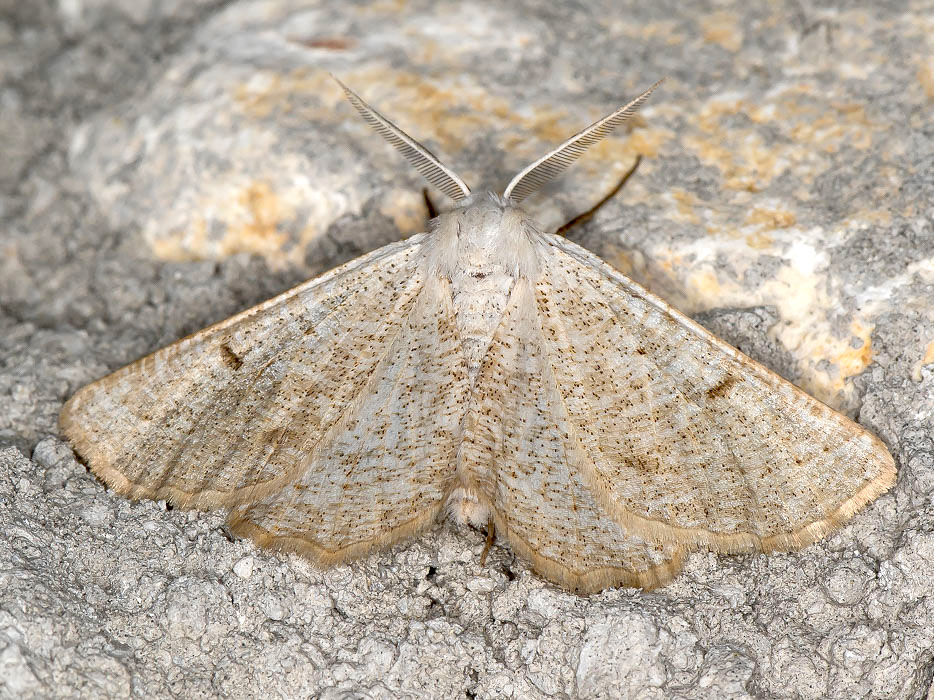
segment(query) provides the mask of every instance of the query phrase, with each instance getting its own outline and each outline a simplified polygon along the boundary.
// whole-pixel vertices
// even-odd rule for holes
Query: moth
[[[519,172],[501,195],[476,193],[426,149],[341,83],[354,108],[433,185],[454,200],[454,207],[431,220],[429,231],[386,246],[139,360],[78,391],[62,409],[61,429],[94,473],[113,489],[132,498],[163,499],[180,507],[229,509],[229,528],[263,546],[301,553],[320,567],[343,563],[423,532],[443,515],[494,532],[547,580],[582,594],[620,585],[649,589],[669,582],[679,571],[686,552],[699,547],[730,553],[797,549],[816,541],[893,485],[894,460],[876,437],[730,346],[586,250],[563,237],[541,231],[520,203],[639,109],[654,87],[572,137]]]

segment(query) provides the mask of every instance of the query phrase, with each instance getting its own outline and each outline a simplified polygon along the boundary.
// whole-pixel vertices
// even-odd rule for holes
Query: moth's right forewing
[[[131,497],[163,498],[180,506],[207,507],[236,504],[260,496],[292,478],[310,448],[358,392],[402,328],[423,283],[422,235],[385,247],[156,352],[80,390],[66,404],[59,419],[62,430],[95,473],[110,486]]]
[[[580,247],[564,239],[548,235],[551,246],[543,255],[536,297],[557,380],[575,435],[587,455],[584,476],[603,507],[624,526],[652,540],[706,545],[720,551],[792,549],[808,544],[835,528],[894,483],[895,464],[883,444],[871,434],[717,338]]]

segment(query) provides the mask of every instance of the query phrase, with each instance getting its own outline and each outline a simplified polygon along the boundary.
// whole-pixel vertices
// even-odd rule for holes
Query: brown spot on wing
[[[721,379],[722,380],[706,391],[707,399],[723,398],[727,397],[732,387],[740,381],[735,375],[728,374]]]
[[[233,351],[227,343],[223,343],[220,347],[221,358],[225,365],[237,372],[242,367],[243,363],[242,359],[236,354]]]

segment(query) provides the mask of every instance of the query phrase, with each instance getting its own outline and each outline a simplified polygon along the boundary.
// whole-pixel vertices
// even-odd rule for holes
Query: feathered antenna
[[[595,122],[569,139],[541,158],[532,163],[516,175],[505,190],[503,198],[518,203],[562,172],[568,167],[593,144],[599,141],[628,119],[639,109],[649,96],[665,80],[662,79],[632,101],[605,117]]]
[[[335,81],[339,84],[350,102],[369,125],[403,155],[430,183],[456,202],[470,195],[470,189],[458,176],[444,165],[425,147],[416,141],[374,109],[333,75]]]

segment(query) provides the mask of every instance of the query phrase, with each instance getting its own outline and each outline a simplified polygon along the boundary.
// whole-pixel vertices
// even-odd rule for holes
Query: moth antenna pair
[[[597,143],[634,115],[664,79],[661,79],[632,101],[593,123],[526,167],[513,178],[503,193],[504,200],[517,204],[564,171],[593,144]],[[469,187],[459,177],[424,146],[408,135],[335,77],[350,102],[369,125],[403,155],[429,182],[456,202],[464,199],[470,195]]]

